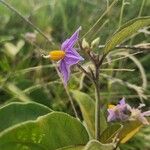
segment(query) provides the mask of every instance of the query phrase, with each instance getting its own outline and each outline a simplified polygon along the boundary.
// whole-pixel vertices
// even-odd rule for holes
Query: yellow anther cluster
[[[55,61],[58,61],[64,58],[65,56],[65,52],[61,50],[56,50],[49,52],[50,58],[51,59]]]
[[[115,105],[110,104],[109,106],[108,104],[108,109],[112,109],[116,107]]]

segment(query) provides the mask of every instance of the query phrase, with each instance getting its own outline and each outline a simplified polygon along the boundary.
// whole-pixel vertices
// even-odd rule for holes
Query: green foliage
[[[144,17],[140,18],[134,19],[130,21],[125,24],[117,31],[116,32],[106,44],[104,50],[106,53],[114,49],[115,47],[116,46],[120,44],[126,39],[133,35],[134,34],[140,29],[142,28],[150,25],[150,17]]]
[[[21,40],[19,41],[18,41],[17,45],[11,44],[13,43],[6,42],[4,45],[4,46],[6,50],[6,54],[12,58],[14,59],[17,54],[21,49],[24,45],[26,43],[22,40]]]
[[[43,105],[37,103],[29,102],[31,103],[27,103],[13,102],[15,103],[10,103],[0,108],[0,123],[1,121],[0,132],[1,132],[6,129],[17,124],[21,123],[26,121],[33,120],[37,119],[39,116],[46,115],[46,114],[51,112],[53,110],[51,110],[47,107]]]
[[[119,136],[119,140],[120,138],[121,143],[125,143],[130,139],[136,134],[138,133],[141,128],[142,126],[143,128],[143,124],[141,122],[137,121],[131,121],[123,124],[123,128],[120,133]]]
[[[101,135],[100,140],[102,143],[110,143],[116,140],[117,139],[120,132],[122,128],[122,125],[120,124],[111,124],[113,125],[109,125],[106,129],[106,131],[105,129]]]
[[[44,33],[48,37],[53,40],[54,45],[47,42],[30,26],[14,13],[13,13],[7,8],[0,4],[0,20],[1,18],[0,30],[0,103],[4,105],[4,102],[17,101],[28,102],[35,101],[50,107],[51,108],[73,114],[68,98],[60,81],[53,66],[48,61],[41,58],[41,49],[46,52],[55,48],[59,48],[62,41],[71,35],[76,28],[81,25],[83,29],[81,33],[80,37],[86,33],[98,19],[108,7],[113,0],[108,1],[100,0],[63,0],[59,1],[53,0],[28,0],[24,1],[16,0],[6,0],[35,25],[39,27]],[[138,31],[141,27],[146,26],[148,19],[144,18],[135,19],[130,22],[130,18],[137,18],[141,9],[141,16],[149,15],[149,11],[150,1],[146,1],[142,10],[141,6],[142,1],[131,0],[124,4],[124,11],[121,19],[123,23],[129,21],[129,24],[126,24],[112,36],[112,33],[117,29],[119,21],[120,11],[122,1],[118,1],[118,2],[86,37],[89,42],[93,41],[96,37],[100,38],[100,45],[106,43],[108,44],[105,48],[106,51],[111,51],[117,45],[125,41],[123,40],[130,39],[124,43],[128,45],[149,43],[149,29],[145,28],[132,38],[131,36]],[[130,62],[129,58],[123,59],[120,61],[113,62],[113,60],[120,58],[116,50],[114,56],[112,53],[109,57],[109,63],[105,62],[104,68],[100,72],[109,75],[109,80],[105,78],[100,74],[101,78],[101,94],[102,100],[106,103],[116,102],[123,96],[127,97],[128,101],[134,104],[139,103],[139,95],[132,89],[126,88],[126,82],[138,85],[140,89],[142,75],[137,71],[135,63]],[[23,121],[34,120],[38,117],[46,114],[51,110],[46,107],[34,104],[27,103],[27,104],[16,103],[12,104],[8,104],[5,109],[5,106],[0,109],[0,118],[1,130],[7,130],[7,136],[11,136],[12,130],[16,132],[26,126],[26,124],[34,124],[34,121],[25,122]],[[93,87],[91,86],[91,82],[85,78],[82,87],[81,87],[84,93],[77,91],[73,92],[73,95],[82,112],[83,118],[89,133],[94,137],[94,118],[95,114],[94,105],[94,100],[90,97],[94,97]],[[148,145],[149,131],[146,132],[140,132],[143,136],[137,136],[123,146],[121,146],[122,149],[133,150],[149,149],[150,145]],[[138,129],[138,125],[134,125],[129,128],[125,124],[120,136],[128,140],[134,135]],[[138,60],[141,62],[149,80],[149,55],[143,54],[137,56]],[[72,77],[69,83],[69,88],[77,88],[79,84],[81,75],[78,71],[77,74],[72,74]],[[36,33],[36,40],[35,44],[28,42],[24,39],[24,35],[28,32]],[[19,144],[17,148],[13,145],[10,149],[14,150],[18,149],[25,150],[29,149],[28,146]],[[134,72],[122,72],[121,68],[136,69]],[[105,129],[107,125],[106,120],[102,118],[104,125],[101,125],[101,132]],[[45,148],[34,145],[30,146],[31,149],[45,149]],[[69,148],[69,150],[79,150],[85,146],[83,146]],[[123,83],[121,85],[114,79],[120,79]],[[87,67],[88,61],[85,56],[85,68]],[[102,52],[98,47],[94,47],[98,52]],[[124,49],[132,54],[135,50],[131,51]],[[70,128],[64,131],[71,132]],[[30,134],[30,130],[25,128],[23,131],[28,130]],[[6,145],[8,141],[12,139],[7,138]],[[106,42],[109,36],[110,41]],[[30,135],[25,134],[25,138]],[[114,131],[109,130],[110,134]],[[148,85],[148,90],[150,89],[149,83]],[[146,92],[148,96],[150,91]],[[149,101],[145,102],[149,105]],[[119,72],[116,72],[116,67]],[[124,32],[129,30],[131,32]],[[96,144],[91,143],[92,146]],[[35,124],[38,122],[36,119]],[[85,145],[88,140],[83,144]],[[58,138],[56,140],[60,141]]]
[[[107,150],[105,149],[109,150],[113,150],[114,149],[114,145],[112,144],[102,144],[99,142],[95,140],[91,140],[91,142],[90,140],[86,146],[85,146],[84,150]]]
[[[73,96],[79,105],[81,109],[84,120],[84,121],[86,124],[87,128],[89,132],[94,139],[95,135],[94,137],[95,133],[95,103],[92,98],[88,97],[90,96],[82,92],[75,90],[72,91],[73,95]],[[106,129],[107,125],[107,123],[104,115],[102,111],[101,112],[100,118],[101,126],[100,124],[101,132],[101,133]]]
[[[58,149],[56,150],[83,150],[84,146],[70,146],[72,147],[68,146],[70,147],[66,147]]]
[[[114,149],[114,145],[112,144],[103,144],[98,141],[94,140],[89,141],[85,146],[81,146],[67,147],[69,148],[65,147],[67,148],[57,149],[60,150],[105,150],[105,149],[109,150],[113,150]]]
[[[14,150],[24,150],[22,149],[31,150],[44,150],[54,150],[63,147],[71,145],[82,145],[87,143],[88,141],[88,135],[83,125],[76,119],[64,113],[54,112],[51,113],[46,115],[38,118],[37,120],[33,121],[28,121],[12,127],[7,130],[6,130],[0,134],[0,149],[7,150],[11,149]]]
[[[147,128],[144,128],[139,132],[137,134],[134,138],[130,139],[127,143],[123,144],[120,145],[120,149],[123,150],[137,150],[146,149],[148,150],[150,146],[150,141],[149,143],[150,139],[149,133],[150,131],[150,127],[145,127]]]

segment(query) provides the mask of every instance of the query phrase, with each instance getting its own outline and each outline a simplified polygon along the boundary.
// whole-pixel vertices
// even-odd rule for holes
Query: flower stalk
[[[100,105],[101,107],[100,98],[100,93],[99,78],[99,66],[95,66],[95,79],[94,83],[95,87],[95,97],[96,101],[95,110],[95,139],[98,140],[100,139],[100,116],[101,118],[100,113]]]
[[[95,139],[98,140],[100,139],[100,134],[101,130],[100,123],[101,125],[100,118],[101,118],[100,114],[100,110],[102,103],[101,105],[100,94],[100,80],[99,78],[100,68],[107,54],[108,53],[103,53],[102,55],[98,55],[93,52],[90,46],[88,47],[83,48],[85,47],[83,47],[81,41],[79,41],[79,46],[82,51],[87,55],[89,59],[93,64],[95,68],[94,71],[89,67],[89,72],[86,71],[79,66],[78,67],[81,71],[85,73],[90,80],[91,78],[91,80],[93,83],[95,87]]]

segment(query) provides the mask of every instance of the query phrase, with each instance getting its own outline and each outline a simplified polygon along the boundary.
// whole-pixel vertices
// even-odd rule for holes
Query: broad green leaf
[[[68,146],[70,147],[66,147],[57,149],[58,150],[83,150],[84,146]]]
[[[68,147],[60,149],[56,149],[59,150],[114,150],[115,146],[114,148],[114,144],[110,143],[111,144],[103,144],[96,140],[92,140],[90,141],[84,146],[73,146],[75,147],[71,146],[73,147]]]
[[[105,131],[101,134],[100,138],[100,142],[105,143],[109,143],[113,142],[113,139],[116,138],[117,134],[118,136],[122,128],[122,125],[118,124],[114,124],[109,126],[108,126],[106,130],[103,130]]]
[[[93,140],[89,141],[89,142],[85,147],[83,150],[113,150],[114,149],[114,145],[112,144],[103,144],[95,140]]]
[[[29,103],[14,102],[3,106],[4,107],[0,107],[0,132],[16,124],[26,121],[30,120],[34,120],[38,118],[37,117],[44,115],[51,112],[51,110],[47,107],[43,105],[36,103],[31,102]]]
[[[150,25],[150,17],[143,17],[135,19],[134,19],[130,21],[125,24],[117,31],[116,32],[110,39],[106,44],[104,50],[106,53],[114,49],[115,47],[116,46],[122,43],[123,41],[131,36],[137,32],[138,32],[138,30],[142,28]]]
[[[89,131],[92,136],[93,137],[94,137],[95,131],[95,124],[94,126],[95,118],[95,103],[91,97],[90,97],[86,94],[76,90],[74,90],[73,92],[72,90],[73,96],[79,105],[82,112],[83,117]]]
[[[137,121],[133,121],[125,123],[124,122],[123,128],[120,133],[119,136],[119,140],[120,138],[121,143],[125,143],[135,135],[140,129],[143,125],[141,122]]]
[[[38,118],[38,119],[34,121],[30,121],[22,123],[6,130],[0,134],[0,149],[5,150],[36,150],[55,150],[59,148],[66,147],[72,145],[85,145],[88,141],[89,139],[88,134],[84,126],[77,119],[72,117],[67,114],[58,112],[53,112],[51,113],[46,115]]]
[[[94,124],[95,120],[95,102],[93,100],[89,95],[82,92],[76,90],[72,90],[73,96],[79,105],[82,112],[83,117],[86,124],[89,132],[90,132],[90,133],[93,138],[95,134],[95,122]],[[105,130],[103,129],[106,129],[107,125],[106,120],[103,113],[102,112],[101,110],[101,132]]]

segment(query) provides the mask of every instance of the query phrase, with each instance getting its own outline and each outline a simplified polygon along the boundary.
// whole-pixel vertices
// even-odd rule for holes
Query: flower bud
[[[82,45],[83,49],[89,49],[89,43],[87,42],[85,38],[82,40]]]
[[[100,39],[99,37],[95,39],[91,42],[91,48],[96,47],[99,45]]]

